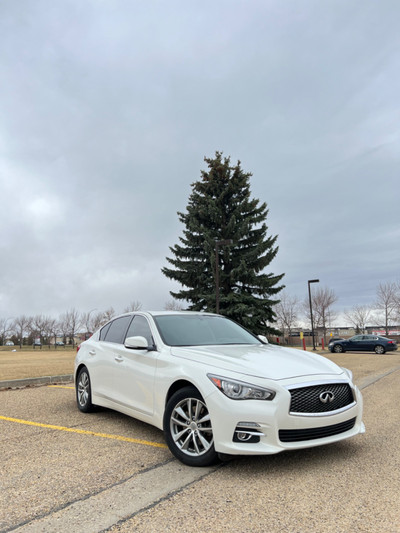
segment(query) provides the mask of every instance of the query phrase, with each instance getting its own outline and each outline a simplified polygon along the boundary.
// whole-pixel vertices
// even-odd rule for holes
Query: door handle
[[[90,350],[89,353],[89,355],[93,356],[97,354],[96,353],[95,350]]]
[[[122,362],[124,360],[123,357],[119,356],[115,356],[115,361],[120,362]]]

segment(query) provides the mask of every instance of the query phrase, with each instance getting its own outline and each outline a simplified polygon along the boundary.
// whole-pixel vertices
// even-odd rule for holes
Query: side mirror
[[[141,336],[135,336],[133,337],[129,337],[125,339],[125,344],[124,342],[125,347],[135,349],[143,349],[148,350],[149,348],[148,342],[147,342],[146,338],[145,338]]]
[[[267,344],[268,344],[268,339],[263,335],[258,335],[258,337],[261,341],[262,343]]]

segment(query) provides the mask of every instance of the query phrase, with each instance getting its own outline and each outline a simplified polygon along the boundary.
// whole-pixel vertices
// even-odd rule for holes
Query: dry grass
[[[15,347],[15,351],[8,350],[6,351],[0,351],[0,380],[7,380],[71,374],[73,373],[76,350],[66,349],[49,350],[45,347],[41,349],[20,350],[19,347]]]

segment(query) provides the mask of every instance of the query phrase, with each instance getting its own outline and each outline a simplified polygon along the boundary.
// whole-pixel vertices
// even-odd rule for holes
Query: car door
[[[362,342],[363,346],[363,350],[368,351],[373,351],[376,343],[375,340],[377,338],[372,335],[363,335],[363,339]]]
[[[150,350],[146,349],[138,349],[128,348],[121,344],[114,348],[115,357],[114,370],[113,374],[116,400],[126,413],[128,410],[132,415],[145,420],[151,418],[154,406],[154,383],[158,354],[154,348]],[[141,315],[135,315],[126,334],[126,338],[137,336],[141,336],[146,338],[150,348],[154,346],[153,338],[149,324],[146,318]]]
[[[100,332],[99,340],[93,342],[89,352],[89,357],[88,366],[91,378],[92,388],[96,395],[100,396],[108,401],[113,401],[115,396],[114,373],[116,351],[118,347],[123,341],[132,317],[130,315],[117,318],[104,326]]]
[[[348,341],[348,345],[346,349],[350,351],[361,351],[363,348],[362,339],[362,335],[352,336]]]

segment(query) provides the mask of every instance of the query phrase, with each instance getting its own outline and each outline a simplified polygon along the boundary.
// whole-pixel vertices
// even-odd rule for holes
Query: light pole
[[[310,285],[312,283],[318,283],[319,281],[319,279],[314,279],[312,280],[308,280],[308,285],[309,301],[310,311],[311,321],[311,325],[313,344],[313,351],[317,350],[316,349],[315,343],[314,328],[313,320],[312,307],[312,303]]]
[[[85,333],[85,340],[87,340],[87,338],[91,338],[86,336],[88,335],[86,334],[90,333],[90,336],[94,333],[91,331],[89,331],[90,321],[90,317],[91,313],[97,310],[97,308],[93,308],[87,313],[86,322],[86,329],[87,331]]]
[[[215,272],[216,294],[216,313],[219,314],[219,257],[218,253],[219,249],[219,246],[223,246],[228,245],[233,243],[233,239],[226,239],[222,240],[215,240]]]

